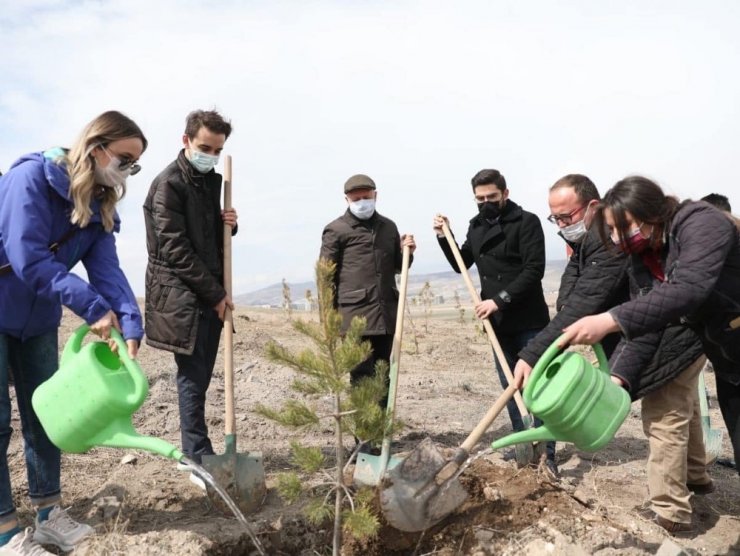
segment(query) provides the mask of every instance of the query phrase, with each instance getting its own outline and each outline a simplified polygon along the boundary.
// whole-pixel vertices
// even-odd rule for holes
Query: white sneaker
[[[34,536],[33,529],[29,527],[13,536],[9,542],[0,548],[0,555],[5,556],[52,556],[53,553],[46,551],[41,545],[36,543],[33,538]]]
[[[178,462],[176,465],[177,470],[180,471],[189,471],[192,469],[188,465],[179,461]]]
[[[86,524],[77,522],[70,517],[66,510],[56,505],[51,511],[47,520],[40,523],[36,517],[36,528],[33,536],[33,540],[41,544],[48,544],[55,545],[65,551],[70,551],[86,537],[93,533],[93,528]]]

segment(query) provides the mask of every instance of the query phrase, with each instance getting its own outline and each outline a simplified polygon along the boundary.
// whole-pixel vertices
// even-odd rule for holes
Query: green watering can
[[[594,367],[580,354],[573,352],[563,352],[558,346],[559,338],[547,350],[536,364],[524,389],[523,398],[527,407],[543,422],[542,426],[509,435],[492,443],[491,448],[496,449],[519,443],[554,440],[574,443],[580,449],[586,451],[597,451],[612,439],[629,412],[631,401],[627,391],[611,381],[606,356],[600,343],[593,346],[599,365]]]
[[[126,344],[120,334],[115,329],[110,332],[118,347],[118,354],[114,354],[106,341],[89,342],[82,347],[82,340],[89,331],[89,326],[83,325],[76,330],[65,346],[57,372],[37,388],[32,397],[32,406],[49,438],[62,451],[74,453],[83,453],[96,446],[140,449],[179,461],[184,456],[176,447],[158,438],[140,435],[133,428],[131,416],[143,403],[148,393],[148,381],[137,362],[129,357]]]

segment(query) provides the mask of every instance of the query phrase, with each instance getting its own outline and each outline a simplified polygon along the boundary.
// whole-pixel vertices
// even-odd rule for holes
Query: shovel
[[[233,314],[227,306],[224,317],[224,338],[225,342],[224,363],[225,429],[225,451],[223,455],[208,455],[202,457],[202,465],[229,494],[243,513],[251,513],[257,510],[262,504],[266,495],[265,476],[261,452],[238,453],[235,429],[233,359]],[[224,223],[224,284],[227,295],[231,296],[232,286],[231,227]],[[225,157],[224,178],[224,209],[231,209],[232,164],[231,155]],[[214,505],[225,513],[230,511],[222,501],[217,492],[209,487],[208,495]]]
[[[701,419],[706,456],[706,463],[709,465],[715,462],[722,452],[722,430],[712,429],[708,409],[708,394],[706,389],[704,372],[703,368],[699,374],[698,385]]]
[[[393,424],[398,380],[398,370],[400,362],[404,315],[407,291],[408,275],[410,256],[410,247],[404,246],[403,251],[401,275],[399,291],[399,300],[396,318],[396,324],[390,360],[388,402],[387,400],[386,414],[389,424]],[[393,468],[399,463],[400,459],[390,457],[391,440],[390,433],[387,429],[382,440],[381,454],[377,456],[362,453],[358,455],[353,477],[355,484],[373,486],[378,484],[388,468]]]
[[[454,256],[474,304],[480,303],[481,298],[472,281],[455,240],[451,233],[448,224],[444,222],[442,228],[444,234]],[[489,319],[485,318],[482,322],[497,359],[509,384],[515,381]],[[538,463],[541,454],[536,453],[533,444],[516,444],[515,453],[517,465],[521,467],[534,463]],[[524,403],[521,393],[517,391],[514,396],[525,430],[534,427],[534,420]]]
[[[398,530],[410,532],[423,531],[437,523],[456,509],[467,499],[467,494],[457,478],[459,470],[469,457],[470,451],[478,442],[487,429],[518,390],[512,384],[501,395],[455,453],[452,459],[445,458],[430,438],[426,438],[402,461],[388,472],[380,497],[382,510],[387,521]]]

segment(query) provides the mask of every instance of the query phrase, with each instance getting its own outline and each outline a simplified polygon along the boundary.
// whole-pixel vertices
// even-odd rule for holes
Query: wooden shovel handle
[[[478,304],[481,300],[480,295],[475,287],[452,234],[447,223],[443,221],[442,230],[454,256],[474,304]],[[491,324],[489,318],[484,318],[483,324],[498,361],[501,366],[509,384],[513,384],[514,378]],[[529,415],[529,412],[525,405],[520,392],[517,391],[514,396],[517,406],[522,417]]]
[[[398,287],[398,310],[396,313],[396,330],[393,336],[393,346],[391,349],[390,372],[388,390],[388,404],[386,408],[386,414],[392,421],[395,415],[396,409],[396,393],[398,390],[398,367],[401,361],[401,342],[403,338],[403,324],[404,314],[406,310],[406,293],[408,289],[409,277],[409,266],[411,258],[411,248],[406,244],[403,249],[403,255],[401,265],[401,282]]]
[[[225,435],[233,435],[235,431],[233,356],[233,315],[231,310],[227,307],[224,314],[224,359]],[[223,241],[224,261],[224,288],[231,299],[232,291],[232,227],[224,223]],[[232,208],[232,159],[231,155],[226,155],[224,163],[224,182],[223,186],[224,192],[224,210]]]

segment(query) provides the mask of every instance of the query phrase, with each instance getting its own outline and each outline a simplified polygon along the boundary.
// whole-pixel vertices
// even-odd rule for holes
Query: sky
[[[21,154],[72,143],[86,123],[105,110],[118,109],[133,118],[143,129],[151,145],[141,158],[142,172],[128,180],[128,193],[119,208],[123,224],[117,240],[121,263],[137,295],[143,295],[146,252],[142,205],[152,179],[175,158],[180,149],[185,117],[193,108],[218,109],[235,126],[224,152],[233,155],[233,203],[239,214],[239,233],[234,239],[234,294],[249,292],[282,280],[301,282],[312,278],[324,226],[344,212],[343,182],[354,173],[368,173],[378,185],[378,211],[396,222],[401,233],[414,233],[418,246],[412,272],[433,272],[448,269],[431,227],[434,214],[446,214],[459,239],[476,211],[469,179],[481,168],[497,168],[506,176],[511,199],[541,217],[549,259],[564,259],[564,244],[548,221],[547,190],[559,177],[572,172],[587,174],[603,193],[625,175],[639,173],[655,179],[666,191],[686,199],[719,191],[740,208],[738,149],[740,134],[740,3],[735,1],[459,1],[314,1],[290,2],[157,0],[149,1],[0,0],[0,170],[5,171]]]

